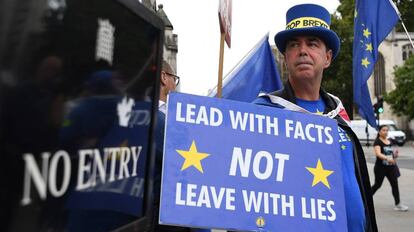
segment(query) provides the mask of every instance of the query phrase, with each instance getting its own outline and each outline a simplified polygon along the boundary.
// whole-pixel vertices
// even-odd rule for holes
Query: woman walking
[[[400,175],[399,169],[396,164],[396,160],[398,156],[398,150],[393,150],[391,142],[387,138],[389,128],[385,125],[381,125],[378,132],[377,137],[374,143],[374,150],[376,157],[376,162],[374,168],[375,178],[375,182],[372,188],[373,195],[381,186],[386,176],[391,185],[392,189],[392,193],[394,198],[395,204],[394,210],[399,211],[407,211],[408,207],[400,203],[400,198],[398,184],[398,178]]]

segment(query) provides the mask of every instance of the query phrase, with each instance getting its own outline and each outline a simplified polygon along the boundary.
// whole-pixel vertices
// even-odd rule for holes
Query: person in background
[[[376,139],[374,143],[374,152],[376,156],[376,160],[374,168],[375,178],[375,182],[372,188],[373,195],[381,186],[385,176],[390,183],[394,200],[395,205],[394,210],[399,211],[407,211],[408,207],[400,203],[400,199],[398,183],[398,177],[400,176],[400,172],[398,167],[396,163],[396,159],[398,158],[398,149],[393,150],[392,144],[387,138],[388,133],[389,129],[386,125],[380,125],[378,133]]]
[[[156,200],[158,200],[160,192],[161,180],[161,173],[163,153],[164,137],[164,133],[166,116],[167,98],[169,92],[174,91],[179,83],[179,77],[173,73],[175,72],[169,63],[164,60],[162,62],[162,67],[160,75],[159,105],[158,106],[157,122],[155,132],[156,154],[155,166],[154,189]]]
[[[363,151],[358,139],[348,124],[349,118],[339,98],[324,91],[321,86],[324,70],[328,68],[340,50],[340,40],[336,33],[330,29],[330,13],[321,6],[313,4],[302,4],[291,7],[286,14],[286,29],[276,34],[275,39],[276,46],[283,55],[289,75],[283,89],[272,93],[262,95],[253,102],[257,104],[326,116],[335,120],[338,125],[339,145],[344,189],[348,231],[358,232],[367,231],[378,231],[376,222],[370,182]]]
[[[175,91],[178,85],[180,80],[179,76],[176,75],[174,70],[173,69],[170,64],[169,64],[164,60],[163,59],[162,65],[162,69],[160,77],[160,85],[159,106],[159,111],[161,111],[165,116],[166,110],[166,106],[167,96],[170,91]]]
[[[156,131],[155,135],[156,147],[155,173],[154,180],[154,206],[153,227],[153,231],[160,232],[189,232],[192,230],[189,228],[175,226],[161,225],[158,223],[159,215],[160,194],[161,180],[161,175],[163,152],[164,132],[166,116],[167,96],[171,91],[175,91],[179,83],[179,78],[170,64],[163,60],[162,65],[162,70],[160,76],[160,89]]]

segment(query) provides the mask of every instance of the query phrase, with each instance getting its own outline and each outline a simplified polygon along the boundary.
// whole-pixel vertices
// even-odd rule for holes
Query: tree
[[[324,73],[324,79],[323,86],[327,91],[336,95],[341,99],[350,117],[353,118],[353,89],[352,62],[354,30],[354,18],[355,0],[339,0],[340,4],[332,17],[331,29],[337,33],[341,40],[341,51],[329,68]],[[408,31],[414,31],[414,4],[414,0],[394,0]],[[401,23],[397,23],[396,27],[397,31],[403,31]],[[404,107],[404,110],[408,110],[404,104],[395,107]],[[410,92],[406,92],[402,97],[408,97]],[[411,95],[412,99],[414,99],[414,91]],[[395,94],[391,95],[390,93],[390,100]],[[414,89],[414,85],[410,85],[412,89]],[[411,74],[414,79],[414,72]],[[399,112],[397,109],[395,112]]]
[[[401,14],[401,17],[408,31],[410,32],[414,31],[414,10],[413,12],[414,5],[414,1],[412,0],[394,0],[395,3]],[[404,30],[401,23],[397,23],[396,28],[397,31],[401,32],[405,31]]]
[[[409,119],[414,119],[414,60],[414,56],[412,56],[408,59],[407,59],[403,66],[397,67],[394,70],[394,74],[395,76],[394,81],[396,88],[385,96],[385,101],[391,105],[391,110],[399,116],[404,115],[409,117]]]
[[[337,96],[341,99],[346,110],[352,119],[353,108],[352,67],[353,37],[354,35],[353,31],[354,17],[354,0],[340,0],[340,4],[338,7],[337,12],[332,15],[331,29],[337,33],[341,41],[341,49],[339,54],[331,65],[324,73],[323,87],[329,92]]]

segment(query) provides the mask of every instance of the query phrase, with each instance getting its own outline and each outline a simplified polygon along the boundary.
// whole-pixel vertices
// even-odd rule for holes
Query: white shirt
[[[167,105],[165,104],[167,103],[161,100],[159,100],[159,103],[158,110],[164,113],[165,115],[166,113],[166,107]]]

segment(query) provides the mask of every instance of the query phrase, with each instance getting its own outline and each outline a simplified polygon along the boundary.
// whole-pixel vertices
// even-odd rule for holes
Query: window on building
[[[411,44],[407,44],[403,46],[402,47],[402,57],[403,61],[407,60],[414,52],[412,47]]]
[[[374,78],[375,92],[375,96],[382,96],[384,95],[386,91],[385,84],[385,64],[383,55],[380,53],[378,53],[378,59],[375,65],[374,70]]]

